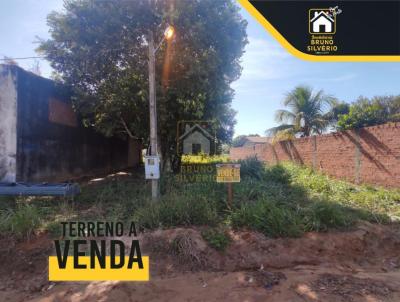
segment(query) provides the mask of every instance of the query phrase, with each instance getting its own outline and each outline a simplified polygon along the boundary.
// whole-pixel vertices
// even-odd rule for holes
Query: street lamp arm
[[[173,26],[168,25],[168,26],[164,32],[162,40],[160,41],[158,45],[154,50],[154,54],[156,53],[161,46],[164,41],[167,40],[171,39],[174,35],[174,32],[175,30]]]
[[[161,46],[165,39],[166,39],[164,36],[158,45],[154,50],[154,54],[156,54],[156,53]]]

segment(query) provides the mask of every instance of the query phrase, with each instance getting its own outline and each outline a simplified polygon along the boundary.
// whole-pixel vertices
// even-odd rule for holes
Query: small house
[[[198,124],[195,124],[191,127],[186,125],[184,134],[179,137],[179,141],[181,142],[182,148],[182,154],[191,154],[195,155],[200,153],[209,155],[211,154],[212,146],[214,142],[214,137]]]
[[[242,147],[251,147],[255,148],[256,145],[271,143],[272,139],[269,137],[251,136],[246,136],[243,140]]]

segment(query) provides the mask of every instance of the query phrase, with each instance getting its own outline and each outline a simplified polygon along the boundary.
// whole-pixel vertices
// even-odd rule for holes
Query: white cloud
[[[249,43],[246,47],[246,51],[243,56],[242,63],[243,68],[241,81],[252,80],[263,80],[278,79],[283,77],[289,73],[287,73],[289,68],[288,64],[282,64],[282,61],[287,61],[291,59],[291,55],[274,40],[256,38],[249,36]],[[282,68],[282,66],[286,66],[286,68]]]
[[[247,46],[246,52],[252,55],[267,59],[276,58],[285,58],[290,57],[290,54],[280,45],[274,40],[266,39],[255,38],[250,36],[248,40],[249,40],[249,44]]]

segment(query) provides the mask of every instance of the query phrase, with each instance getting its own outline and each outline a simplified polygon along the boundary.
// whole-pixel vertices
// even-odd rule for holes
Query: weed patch
[[[134,221],[141,230],[145,229],[168,228],[179,226],[211,226],[209,233],[203,234],[204,239],[215,249],[223,249],[226,243],[225,236],[217,226],[225,224],[237,229],[244,228],[259,231],[270,237],[295,237],[309,231],[325,231],[331,229],[344,230],[350,228],[360,219],[375,223],[387,223],[400,220],[400,190],[392,190],[370,186],[359,186],[331,178],[316,172],[309,168],[297,166],[291,163],[268,166],[254,158],[241,160],[241,182],[233,185],[234,198],[232,207],[227,207],[226,196],[226,185],[214,182],[196,183],[187,183],[177,182],[173,174],[164,174],[161,180],[161,198],[157,201],[151,201],[149,184],[139,173],[122,177],[109,177],[82,186],[82,193],[72,201],[59,198],[3,198],[0,207],[0,230],[3,234],[16,236],[20,238],[29,237],[35,230],[42,229],[48,230],[53,236],[59,236],[59,222],[68,220],[83,221]],[[196,159],[189,157],[189,161],[198,160],[205,162],[206,158]],[[216,157],[212,160],[220,162],[225,159]]]
[[[317,202],[312,204],[308,207],[304,209],[302,214],[303,218],[304,228],[305,231],[326,231],[331,228],[344,229],[352,226],[356,221],[357,216],[353,214],[351,210],[340,205],[330,202]]]
[[[202,196],[196,197],[192,195],[187,196],[175,195],[163,197],[160,201],[154,202],[149,202],[144,206],[136,209],[133,219],[136,222],[140,229],[152,229],[162,227],[186,226],[193,225],[215,225],[219,220],[216,204],[212,200]]]
[[[39,210],[36,206],[29,204],[19,204],[15,209],[9,208],[1,210],[0,215],[0,229],[2,233],[12,234],[19,238],[28,238],[34,233],[35,229],[39,227],[41,222]]]
[[[249,228],[261,232],[266,235],[272,237],[299,237],[302,233],[301,221],[298,215],[293,210],[288,207],[279,206],[272,202],[261,200],[253,204],[243,205],[232,213],[230,218],[233,227],[238,228]]]
[[[225,230],[221,228],[211,228],[206,230],[205,230],[201,233],[203,238],[209,245],[210,246],[215,249],[221,251],[225,250],[228,245],[230,244],[231,240],[229,233]]]

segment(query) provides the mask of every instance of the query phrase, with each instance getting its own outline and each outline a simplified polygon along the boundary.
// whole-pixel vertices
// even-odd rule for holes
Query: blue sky
[[[242,60],[243,73],[240,79],[232,85],[236,92],[232,105],[237,112],[237,124],[235,130],[235,135],[255,133],[263,135],[265,130],[276,125],[273,112],[282,107],[282,101],[286,93],[298,84],[305,84],[317,89],[323,89],[326,93],[331,94],[344,101],[349,102],[353,101],[360,95],[366,96],[400,94],[400,63],[338,63],[328,62],[320,63],[303,61],[292,56],[255,20],[243,9],[242,14],[248,21],[248,32],[249,42]],[[0,56],[21,57],[36,55],[34,50],[38,46],[34,43],[36,35],[43,38],[48,38],[48,28],[46,24],[46,16],[50,11],[62,9],[62,0],[0,0]],[[40,60],[40,66],[43,76],[50,77],[51,69],[46,61]],[[29,68],[34,64],[33,60],[17,61],[22,68]]]

